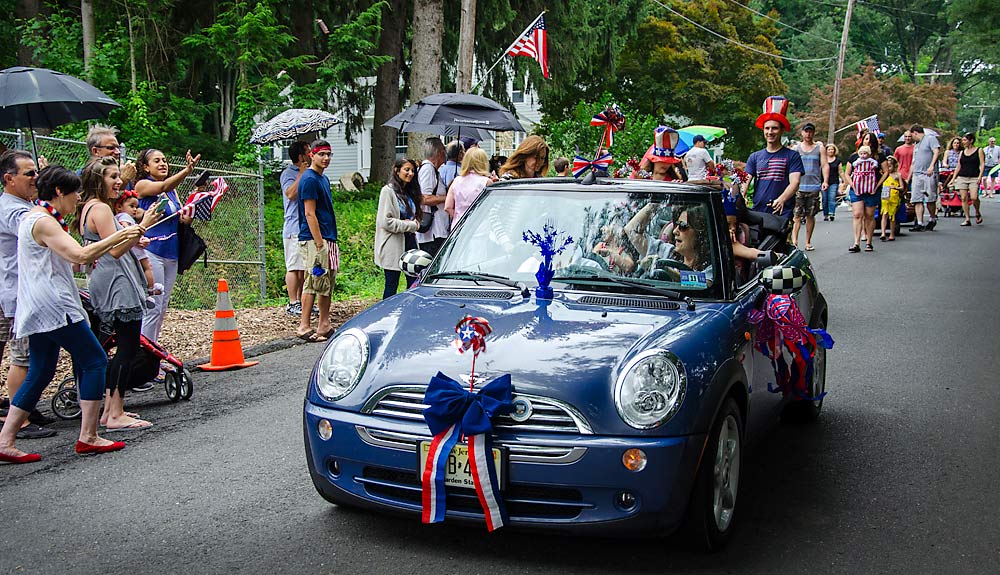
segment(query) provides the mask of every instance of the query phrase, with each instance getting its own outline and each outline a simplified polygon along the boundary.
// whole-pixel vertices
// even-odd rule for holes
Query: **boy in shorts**
[[[310,310],[314,302],[318,302],[319,314],[317,330],[311,329],[310,313],[302,313],[299,327],[296,332],[300,338],[310,342],[324,341],[334,332],[330,320],[330,303],[336,275],[339,268],[339,254],[337,246],[337,230],[329,179],[323,173],[331,162],[331,146],[326,140],[316,140],[311,145],[310,155],[311,159],[310,166],[299,178],[297,204],[299,215],[299,249],[306,271],[301,302],[303,310]]]

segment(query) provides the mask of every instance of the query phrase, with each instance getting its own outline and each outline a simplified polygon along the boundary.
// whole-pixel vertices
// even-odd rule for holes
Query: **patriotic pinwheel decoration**
[[[537,299],[544,300],[551,300],[554,294],[550,285],[554,272],[552,264],[553,256],[563,252],[567,246],[573,243],[573,238],[567,234],[560,244],[558,238],[563,232],[557,231],[552,223],[545,223],[541,234],[529,230],[523,231],[523,241],[530,243],[539,248],[542,258],[539,268],[535,275],[538,283],[535,294]]]
[[[423,401],[428,407],[423,411],[424,418],[433,436],[421,475],[422,491],[422,523],[435,523],[444,521],[446,510],[446,496],[445,481],[449,456],[462,437],[468,438],[468,459],[476,493],[483,509],[488,531],[494,531],[507,523],[508,517],[500,491],[500,485],[493,457],[492,438],[492,417],[513,412],[513,390],[510,374],[496,378],[475,392],[475,358],[486,349],[485,338],[492,331],[487,320],[480,317],[465,316],[456,326],[455,346],[461,352],[472,350],[473,369],[468,390],[456,381],[440,372],[430,380]]]
[[[593,126],[604,126],[604,131],[601,142],[602,147],[610,148],[613,144],[614,132],[624,129],[626,121],[624,116],[616,104],[610,104],[600,113],[594,115],[590,123]]]
[[[751,323],[757,325],[757,336],[755,345],[760,352],[770,359],[775,372],[776,379],[775,386],[768,382],[768,390],[774,393],[793,394],[800,399],[815,401],[821,399],[825,395],[825,391],[817,396],[811,396],[815,352],[819,346],[830,350],[834,344],[832,337],[823,329],[810,329],[791,295],[781,294],[769,294],[764,310],[751,310],[749,317]],[[785,350],[791,355],[791,365],[785,360]]]

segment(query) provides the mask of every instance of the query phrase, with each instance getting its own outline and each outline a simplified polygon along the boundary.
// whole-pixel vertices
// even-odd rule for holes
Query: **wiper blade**
[[[525,285],[500,275],[478,272],[454,270],[435,273],[429,275],[424,278],[425,281],[439,278],[454,279],[468,279],[474,281],[489,281],[510,287],[520,290],[523,297],[530,297],[530,293]]]
[[[551,280],[567,283],[588,283],[598,281],[604,281],[620,285],[632,287],[676,300],[683,301],[687,304],[687,310],[692,311],[696,308],[692,298],[674,290],[670,290],[658,287],[642,282],[614,276],[608,276],[592,274],[591,275],[571,276],[556,276]]]

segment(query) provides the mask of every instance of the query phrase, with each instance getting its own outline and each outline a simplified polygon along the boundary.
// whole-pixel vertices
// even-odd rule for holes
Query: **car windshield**
[[[703,296],[714,295],[715,270],[719,269],[717,242],[717,226],[712,223],[712,210],[705,197],[676,193],[560,190],[554,186],[548,190],[491,187],[467,214],[460,227],[455,230],[425,276],[431,281],[491,281],[475,274],[488,274],[530,285],[537,285],[536,274],[543,259],[539,247],[529,240],[554,232],[554,247],[564,249],[552,257],[553,287],[607,291],[641,291],[641,284]]]

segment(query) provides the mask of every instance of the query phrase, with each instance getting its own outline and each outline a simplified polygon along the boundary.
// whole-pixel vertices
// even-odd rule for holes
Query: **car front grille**
[[[494,433],[516,432],[576,434],[593,435],[592,429],[583,416],[575,408],[559,400],[526,394],[514,394],[515,401],[520,398],[529,401],[532,409],[530,417],[524,421],[515,421],[508,415],[498,416],[494,423]],[[362,408],[362,413],[414,421],[423,421],[422,411],[428,407],[422,402],[426,386],[403,385],[384,388],[371,397]]]
[[[528,443],[524,440],[516,441],[506,441],[497,438],[494,443],[498,446],[507,447],[511,463],[571,464],[579,460],[586,452],[586,447],[572,446],[534,442]],[[416,453],[418,443],[422,441],[429,441],[433,438],[429,435],[422,435],[379,429],[357,425],[356,430],[361,440],[370,445]]]
[[[512,519],[561,519],[570,520],[578,516],[580,512],[593,506],[583,501],[581,493],[575,489],[544,486],[511,484],[502,494],[508,513]],[[412,506],[421,506],[421,482],[416,473],[366,465],[357,481],[363,485],[370,496]],[[482,514],[482,509],[474,490],[460,488],[446,487],[447,510]]]

